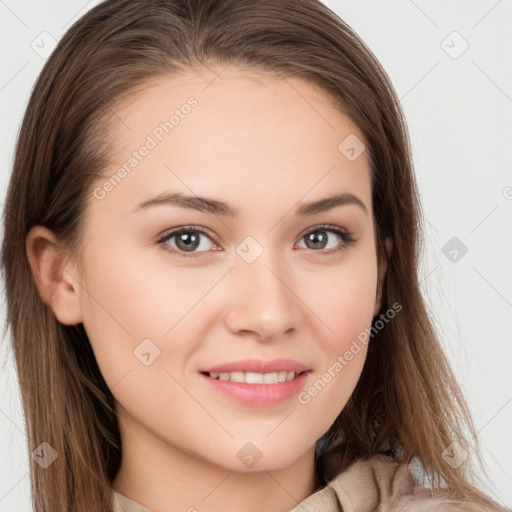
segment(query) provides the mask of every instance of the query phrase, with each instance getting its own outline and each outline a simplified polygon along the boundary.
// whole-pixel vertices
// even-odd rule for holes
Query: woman
[[[471,484],[470,441],[476,437],[468,409],[442,351],[419,291],[417,271],[420,213],[405,122],[391,82],[371,52],[345,23],[315,0],[221,0],[113,0],[94,7],[69,29],[47,62],[31,95],[19,137],[6,201],[2,255],[10,327],[18,369],[32,459],[31,475],[35,510],[44,511],[297,510],[503,510]]]

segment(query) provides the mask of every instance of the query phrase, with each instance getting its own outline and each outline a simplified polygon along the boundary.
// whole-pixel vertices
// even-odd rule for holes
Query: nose
[[[300,308],[301,302],[294,292],[293,278],[289,270],[284,270],[282,263],[278,265],[275,259],[271,260],[265,252],[255,261],[250,264],[237,256],[233,269],[230,273],[228,308],[225,319],[228,329],[235,334],[258,337],[264,340],[273,340],[288,335],[299,329],[302,318]]]

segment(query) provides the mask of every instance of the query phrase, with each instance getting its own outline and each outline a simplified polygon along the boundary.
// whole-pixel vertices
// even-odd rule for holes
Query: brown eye
[[[209,235],[201,229],[195,228],[180,228],[167,234],[158,241],[167,251],[181,255],[188,255],[195,256],[203,252],[207,252],[211,249],[213,242]]]
[[[350,234],[337,227],[320,226],[304,235],[301,240],[304,240],[306,248],[318,252],[324,252],[329,253],[344,249],[351,245],[355,240]]]
[[[315,249],[324,249],[329,237],[328,236],[326,231],[317,231],[309,234],[305,236],[306,244],[308,248]]]
[[[200,235],[194,232],[186,232],[175,235],[175,242],[177,247],[181,250],[189,252],[195,250],[200,244]]]

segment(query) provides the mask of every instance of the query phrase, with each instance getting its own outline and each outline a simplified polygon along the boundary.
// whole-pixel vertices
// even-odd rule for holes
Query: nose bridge
[[[291,272],[285,271],[286,263],[277,252],[249,237],[236,248],[237,254],[232,275],[233,283],[233,294],[228,319],[230,329],[237,331],[251,331],[255,332],[265,339],[284,334],[293,328],[297,327],[299,316],[297,300],[292,291],[293,287]]]

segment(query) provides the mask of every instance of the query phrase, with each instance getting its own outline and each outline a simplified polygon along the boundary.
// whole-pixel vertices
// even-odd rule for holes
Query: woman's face
[[[310,451],[346,404],[362,371],[367,345],[354,341],[370,324],[379,307],[376,295],[378,272],[372,213],[369,161],[358,129],[332,104],[325,93],[302,79],[279,80],[229,67],[223,71],[192,73],[158,79],[116,111],[111,164],[91,194],[81,261],[80,315],[103,375],[116,400],[124,443],[131,451],[151,451],[159,457],[177,451],[234,471],[266,470],[286,467]]]

